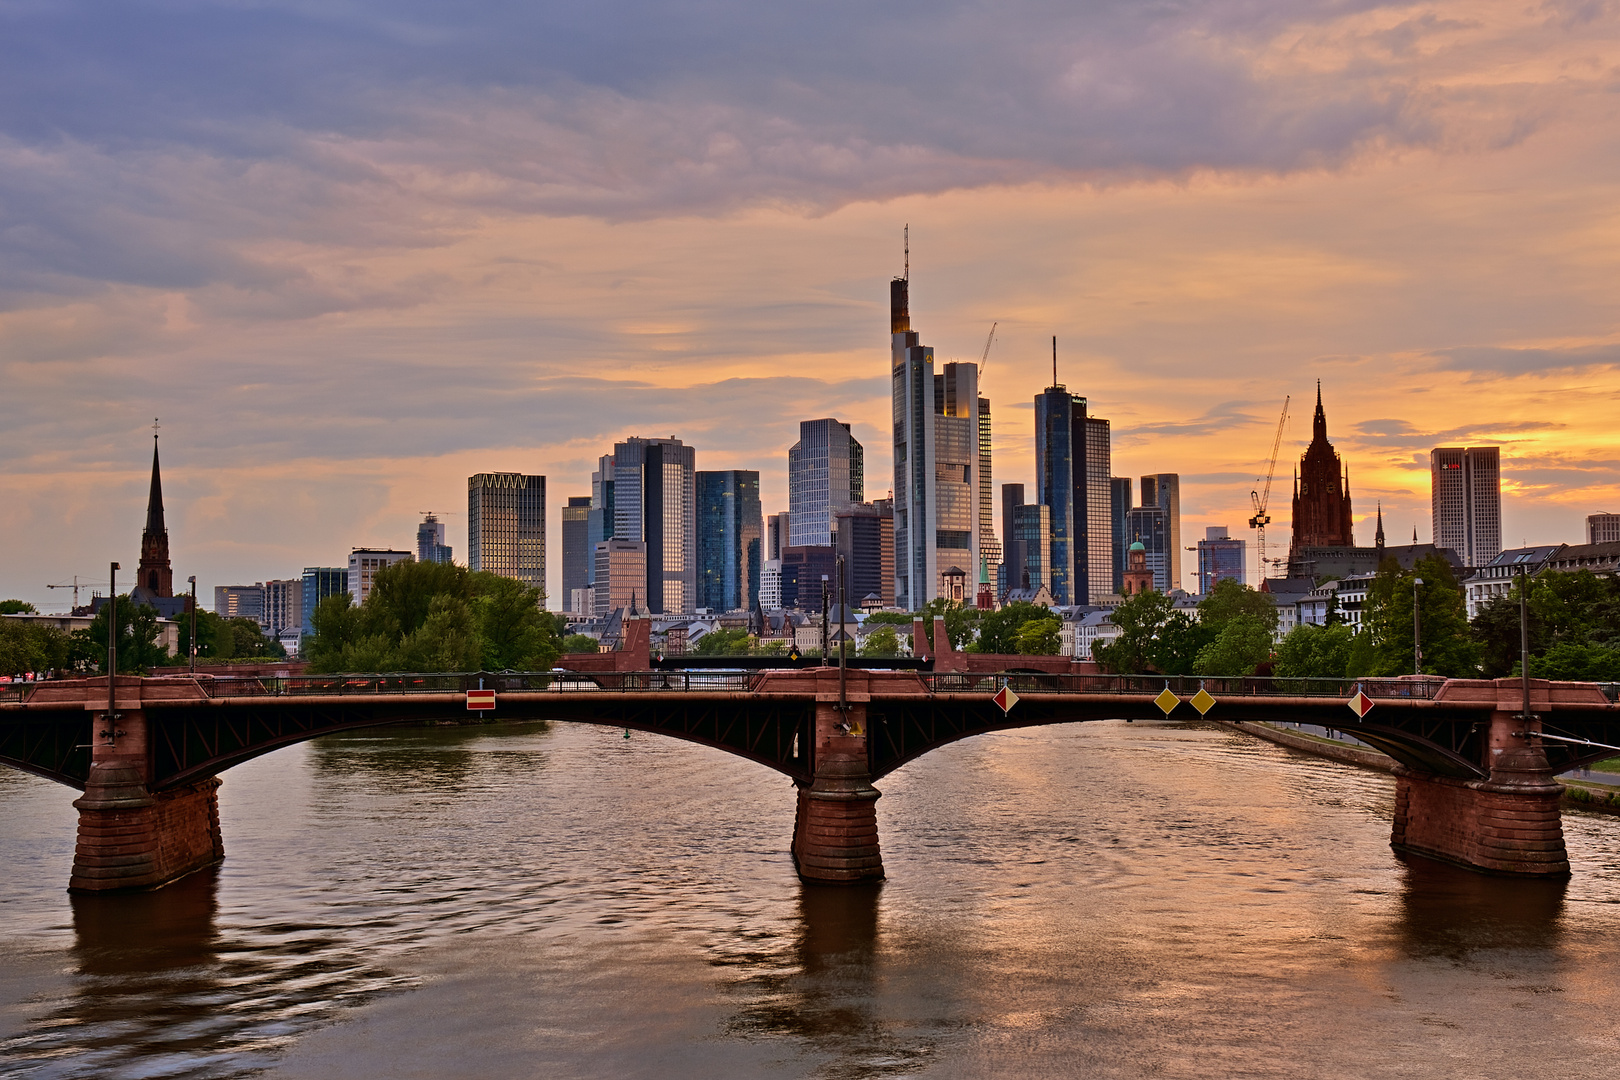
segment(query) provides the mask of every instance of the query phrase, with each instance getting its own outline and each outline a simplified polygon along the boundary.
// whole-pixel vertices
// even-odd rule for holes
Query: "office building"
[[[758,471],[725,470],[695,473],[697,511],[697,589],[695,607],[720,612],[752,610],[758,605],[764,545]]]
[[[1111,428],[1108,420],[1088,415],[1086,398],[1072,394],[1056,381],[1035,398],[1037,488],[1041,502],[1051,508],[1051,592],[1058,605],[1094,603],[1115,589],[1114,531],[1111,466]]]
[[[592,498],[588,496],[570,496],[561,511],[562,552],[561,575],[562,596],[569,612],[582,615],[591,614],[575,606],[573,597],[575,590],[588,589],[592,579],[593,546],[590,537],[590,514]]]
[[[844,560],[846,600],[853,608],[866,605],[869,597],[875,596],[879,607],[893,606],[893,501],[885,499],[846,508],[835,517],[835,553]]]
[[[303,584],[301,579],[267,580],[264,584],[264,613],[260,624],[272,638],[278,638],[290,631],[296,634],[301,634],[303,620],[302,609]]]
[[[390,565],[413,559],[412,552],[390,549],[355,548],[350,552],[346,588],[356,606],[363,604],[370,593],[376,573]]]
[[[791,525],[789,512],[784,511],[771,515],[766,522],[766,542],[765,559],[770,560],[780,560],[783,549],[790,545]]]
[[[544,476],[505,472],[475,474],[468,479],[468,568],[474,571],[486,571],[517,580],[546,592],[546,480]]]
[[[1133,506],[1133,481],[1127,477],[1113,477],[1110,482],[1111,492],[1111,516],[1112,534],[1111,539],[1113,570],[1113,592],[1123,595],[1124,574],[1127,567],[1127,552],[1132,539],[1129,534],[1128,513]]]
[[[998,597],[1004,602],[1015,590],[1035,590],[1044,585],[1050,590],[1052,550],[1051,509],[1043,504],[1027,504],[1023,502],[1024,488],[1022,484],[1002,484],[1002,513],[1003,557],[997,584]]]
[[[439,521],[435,514],[427,513],[418,528],[416,561],[423,562],[447,564],[452,562],[452,548],[445,544],[445,525]]]
[[[1182,588],[1181,564],[1183,551],[1180,524],[1179,473],[1149,474],[1141,478],[1141,506],[1158,506],[1165,514],[1165,548],[1169,588],[1160,588],[1163,592]]]
[[[1609,543],[1620,542],[1620,514],[1610,513],[1597,513],[1586,517],[1587,544]]]
[[[695,609],[697,592],[697,534],[694,448],[684,445],[678,438],[648,439],[634,437],[615,444],[613,454],[602,458],[593,476],[593,515],[600,511],[600,528],[607,538],[645,543],[647,580],[640,591],[641,602],[650,614],[685,614]]]
[[[1153,586],[1159,593],[1168,593],[1170,589],[1167,514],[1157,505],[1132,508],[1127,514],[1127,526],[1133,542],[1143,545],[1143,555],[1146,568],[1153,576]],[[1128,546],[1127,574],[1131,571]]]
[[[263,627],[265,623],[265,587],[263,583],[214,586],[214,613],[222,618],[250,618]]]
[[[301,595],[300,601],[301,627],[301,637],[308,638],[314,635],[313,617],[316,607],[325,598],[348,591],[348,570],[341,567],[305,567],[302,572],[300,581]]]
[[[1319,570],[1307,565],[1303,548],[1350,548],[1354,546],[1351,503],[1347,470],[1328,439],[1319,381],[1313,425],[1313,437],[1295,472],[1289,564],[1289,576],[1320,574]]]
[[[646,611],[644,590],[647,578],[647,546],[644,542],[613,538],[599,543],[594,548],[594,584],[591,589],[596,619],[602,619],[621,609],[627,614]]]
[[[831,546],[833,542],[834,517],[840,510],[864,502],[864,462],[862,445],[851,435],[849,424],[827,418],[800,422],[800,440],[789,449],[788,480],[789,484],[790,546]]]
[[[1003,484],[1001,488],[1002,560],[996,579],[998,599],[1005,601],[1009,589],[1019,588],[1025,561],[1025,551],[1016,533],[1017,507],[1023,505],[1025,487],[1021,484]]]
[[[1206,595],[1213,590],[1216,582],[1223,579],[1232,579],[1241,584],[1246,582],[1245,563],[1245,541],[1230,538],[1227,527],[1206,527],[1206,538],[1197,544],[1199,582],[1197,591]]]
[[[992,476],[992,431],[990,401],[981,395],[978,399],[979,466],[978,473],[979,496],[978,519],[979,545],[979,573],[991,583],[998,581],[1002,553],[1001,544],[995,529],[996,500]]]
[[[1085,574],[1075,603],[1097,603],[1114,591],[1111,435],[1111,421],[1088,414],[1076,419],[1083,421],[1084,438],[1076,438],[1076,444],[1084,447],[1084,460],[1075,465],[1076,479],[1085,489],[1083,522]],[[1076,548],[1076,578],[1080,578],[1082,551]],[[1085,399],[1078,399],[1083,408]]]
[[[1502,550],[1500,482],[1500,447],[1442,447],[1431,450],[1432,542],[1437,546],[1456,551],[1467,568],[1480,568],[1491,564]]]
[[[822,609],[823,585],[824,578],[830,602],[836,602],[836,553],[832,546],[815,545],[798,547],[791,546],[784,548],[781,563],[781,607],[819,613]]]
[[[894,482],[895,605],[913,611],[942,593],[948,574],[976,574],[979,552],[981,443],[976,364],[947,364],[936,374],[932,347],[924,346],[910,324],[908,275],[891,281],[891,368]]]

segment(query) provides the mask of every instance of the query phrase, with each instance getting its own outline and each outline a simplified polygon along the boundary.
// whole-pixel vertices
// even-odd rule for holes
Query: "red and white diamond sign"
[[[1010,686],[1004,685],[993,698],[994,703],[1003,710],[1005,716],[1019,699]]]
[[[1349,700],[1348,706],[1358,718],[1363,718],[1368,711],[1374,706],[1374,702],[1363,691],[1358,691],[1356,695]]]
[[[492,689],[473,689],[466,692],[466,708],[471,711],[486,711],[496,709],[496,692]]]

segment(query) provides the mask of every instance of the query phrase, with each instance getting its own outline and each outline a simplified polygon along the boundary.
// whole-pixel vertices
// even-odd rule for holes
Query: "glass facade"
[[[1179,473],[1148,474],[1141,478],[1141,506],[1159,508],[1165,514],[1165,551],[1169,586],[1157,585],[1161,592],[1182,588],[1181,564],[1182,544],[1180,526]]]
[[[1468,568],[1484,567],[1492,563],[1502,550],[1500,495],[1500,449],[1496,447],[1445,447],[1431,450],[1432,518],[1432,542],[1437,546],[1455,551]]]
[[[788,478],[789,484],[790,546],[830,546],[833,542],[834,517],[841,510],[864,501],[864,454],[862,446],[851,434],[850,425],[830,418],[800,422],[800,440],[789,449]]]
[[[306,638],[314,636],[312,618],[316,607],[323,598],[348,591],[348,570],[343,567],[305,567],[301,575],[301,585],[302,589],[301,610],[302,636]]]
[[[1162,594],[1170,591],[1167,515],[1157,505],[1132,508],[1127,514],[1127,527],[1130,531],[1132,542],[1140,541],[1144,546],[1147,569],[1153,573],[1153,587]]]
[[[719,612],[754,609],[759,603],[763,547],[763,522],[759,491],[758,471],[726,470],[696,473],[697,522],[697,594],[695,606]]]
[[[632,438],[615,445],[613,455],[601,459],[601,467],[593,476],[593,515],[601,511],[600,529],[610,538],[640,542],[646,546],[646,582],[640,594],[644,610],[653,614],[685,614],[697,607],[697,535],[694,449],[675,439]]]
[[[1113,592],[1122,595],[1127,550],[1132,540],[1129,534],[1127,519],[1128,511],[1133,507],[1133,481],[1127,477],[1113,477],[1111,481],[1112,559],[1113,565]]]
[[[475,571],[488,571],[523,582],[544,592],[546,588],[546,532],[545,477],[515,473],[481,473],[468,478],[469,568]]]
[[[436,515],[429,513],[419,525],[417,535],[417,562],[452,563],[452,547],[445,545],[446,533],[444,524],[439,521]]]
[[[589,588],[591,583],[593,555],[590,533],[591,496],[570,496],[561,513],[562,549],[562,605],[571,609],[574,590]]]
[[[1075,503],[1077,487],[1074,474],[1075,456],[1073,443],[1075,399],[1062,385],[1053,385],[1035,398],[1037,501],[1050,509],[1050,563],[1042,565],[1043,581],[1052,591],[1055,604],[1064,605],[1074,604],[1075,543],[1080,515]]]
[[[1207,595],[1219,580],[1230,579],[1245,584],[1245,544],[1243,540],[1229,538],[1227,527],[1207,527],[1206,538],[1198,543],[1199,592]]]

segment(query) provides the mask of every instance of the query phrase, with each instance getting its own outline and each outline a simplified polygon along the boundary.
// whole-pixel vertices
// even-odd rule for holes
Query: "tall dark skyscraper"
[[[864,502],[864,459],[862,446],[851,434],[850,425],[830,418],[800,422],[800,440],[790,448],[788,469],[790,529],[789,546],[830,546],[833,542],[834,518],[839,511]]]
[[[763,526],[757,470],[698,471],[695,475],[697,510],[697,593],[695,606],[721,612],[754,609],[758,604],[763,551]]]
[[[1154,589],[1162,593],[1168,593],[1170,586],[1168,539],[1168,515],[1157,505],[1133,508],[1127,514],[1127,527],[1131,534],[1132,542],[1142,544],[1147,569],[1152,572]]]
[[[1309,569],[1297,566],[1298,552],[1305,547],[1353,547],[1352,512],[1347,470],[1329,440],[1319,381],[1312,440],[1302,458],[1295,476],[1290,554],[1290,573],[1304,572]]]
[[[665,439],[631,438],[615,445],[613,454],[601,458],[593,477],[592,530],[600,528],[608,538],[645,543],[646,582],[638,601],[644,611],[654,614],[688,614],[696,605],[697,584],[695,450],[673,437]]]
[[[835,518],[835,551],[845,562],[846,600],[852,606],[862,606],[869,596],[876,596],[881,607],[892,605],[893,555],[893,509],[891,500],[877,500],[872,503],[844,508]]]
[[[1110,483],[1110,494],[1112,533],[1113,592],[1123,595],[1124,572],[1127,568],[1127,553],[1133,538],[1129,535],[1128,514],[1133,505],[1133,481],[1127,477],[1112,477]]]
[[[1049,508],[1051,537],[1050,566],[1046,567],[1046,582],[1059,606],[1077,602],[1075,548],[1081,541],[1081,524],[1085,519],[1084,507],[1076,504],[1077,495],[1084,499],[1084,484],[1077,485],[1075,474],[1075,398],[1060,384],[1055,383],[1035,398],[1036,460],[1038,502]],[[1081,401],[1082,430],[1085,404]]]
[[[544,591],[546,587],[545,476],[514,473],[481,473],[468,478],[468,569],[487,571],[515,579]]]
[[[562,548],[561,579],[562,595],[558,606],[564,610],[575,611],[573,599],[575,590],[589,588],[592,576],[593,551],[590,533],[590,510],[592,500],[590,496],[570,496],[561,513]],[[574,612],[578,614],[591,614],[588,612]]]
[[[1166,577],[1166,584],[1159,586],[1162,592],[1182,588],[1181,563],[1182,548],[1180,519],[1179,474],[1171,473],[1149,474],[1141,478],[1141,506],[1156,506],[1164,513]]]

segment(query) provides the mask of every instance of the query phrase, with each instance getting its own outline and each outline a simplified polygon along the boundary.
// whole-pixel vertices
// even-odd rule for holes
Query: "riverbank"
[[[1396,763],[1380,751],[1314,735],[1306,732],[1281,729],[1268,724],[1250,722],[1216,721],[1221,725],[1288,748],[1364,768],[1388,772]],[[1620,814],[1620,787],[1584,779],[1561,776],[1557,780],[1564,788],[1562,799],[1564,805],[1585,809]]]

